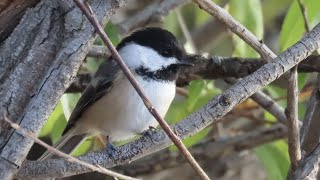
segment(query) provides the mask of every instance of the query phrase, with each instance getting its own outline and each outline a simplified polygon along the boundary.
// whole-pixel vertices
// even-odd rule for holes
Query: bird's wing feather
[[[68,132],[75,124],[83,112],[91,105],[96,101],[100,99],[102,96],[106,94],[111,90],[113,81],[115,79],[116,75],[119,71],[120,70],[118,66],[113,60],[109,60],[104,63],[100,66],[93,79],[83,92],[70,117],[67,125],[63,133],[64,134]]]

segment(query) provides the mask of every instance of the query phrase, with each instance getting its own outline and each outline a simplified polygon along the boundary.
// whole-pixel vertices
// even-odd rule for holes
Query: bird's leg
[[[153,133],[155,132],[156,128],[152,126],[149,126],[149,128],[141,133],[142,136],[147,136],[151,138]]]
[[[112,144],[109,138],[109,136],[106,136],[106,140],[107,144],[106,146],[106,150],[109,156],[110,157],[114,159],[115,159],[116,152],[117,154],[118,152],[118,151],[116,147]]]

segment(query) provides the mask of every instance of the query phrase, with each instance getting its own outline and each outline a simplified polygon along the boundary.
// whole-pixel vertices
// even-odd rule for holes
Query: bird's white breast
[[[83,114],[81,118],[85,122],[82,128],[89,133],[99,133],[107,135],[111,138],[111,141],[115,141],[124,140],[129,138],[136,134],[141,133],[146,130],[151,126],[156,127],[158,124],[145,106],[138,94],[127,79],[121,74],[113,84],[111,91],[88,108]],[[169,82],[150,80],[146,80],[139,76],[135,75],[137,81],[153,104],[153,105],[158,111],[161,116],[164,117],[175,95],[175,82]]]

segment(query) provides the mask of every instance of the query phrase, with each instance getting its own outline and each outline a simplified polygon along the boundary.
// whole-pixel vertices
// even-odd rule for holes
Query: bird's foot
[[[155,132],[156,128],[152,127],[154,126],[149,126],[149,128],[141,133],[143,135],[141,136],[146,136],[151,138],[153,133]]]
[[[118,153],[117,147],[115,147],[112,143],[108,142],[106,146],[106,150],[110,158],[111,157],[113,159],[115,159],[116,153]]]

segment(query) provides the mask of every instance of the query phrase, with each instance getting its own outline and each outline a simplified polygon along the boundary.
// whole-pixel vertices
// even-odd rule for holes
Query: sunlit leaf
[[[64,116],[62,106],[60,102],[59,102],[54,110],[48,119],[48,120],[44,126],[39,135],[39,137],[42,137],[49,136],[52,131],[53,131],[55,123],[58,121],[65,121],[66,123],[66,120]]]
[[[243,1],[235,0],[231,0],[229,4],[229,11],[231,15],[235,18],[249,30],[254,34],[260,39],[262,39],[263,35],[263,21],[261,5],[260,0],[249,0]],[[233,37],[235,49],[233,55],[237,56],[246,57],[259,57],[258,53],[257,53],[241,39],[236,35],[234,33]]]
[[[283,23],[279,38],[280,42],[280,51],[283,51],[298,41],[306,30],[305,29],[303,17],[299,6],[296,0],[293,0],[292,3]],[[311,26],[311,28],[315,26],[316,24],[320,22],[320,13],[319,9],[320,5],[320,1],[318,0],[302,0],[303,5],[304,5],[307,10],[307,14],[308,20]]]
[[[288,154],[288,150],[287,143],[282,140],[281,140],[268,144],[263,145],[256,148],[254,150],[258,158],[266,170],[268,177],[269,180],[285,180],[287,175],[288,170],[290,165],[290,162]]]
[[[91,150],[94,144],[94,142],[93,144],[94,138],[90,137],[91,138],[87,138],[80,146],[76,148],[72,154],[72,156],[78,156],[82,155],[86,153],[90,150]]]
[[[116,26],[110,21],[109,21],[105,27],[104,29],[106,33],[110,39],[114,46],[118,45],[120,41],[118,30]]]
[[[219,93],[221,91],[214,87],[212,81],[198,80],[193,82],[188,86],[188,96],[185,100],[175,101],[172,104],[167,114],[165,119],[169,121],[170,123],[171,124],[176,123],[181,120],[183,119],[193,112],[194,112],[204,105],[213,97]],[[193,145],[197,143],[206,136],[209,131],[210,131],[211,127],[209,126],[194,136],[191,137],[184,140],[183,139],[184,144],[188,147]],[[176,149],[173,145],[170,149],[172,150],[176,150]]]
[[[64,114],[67,120],[70,116],[78,101],[81,95],[80,93],[66,93],[68,94],[64,94],[61,98],[61,102]]]

